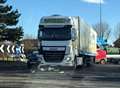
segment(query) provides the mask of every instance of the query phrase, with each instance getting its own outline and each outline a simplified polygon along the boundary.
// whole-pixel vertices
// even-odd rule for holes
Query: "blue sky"
[[[46,16],[54,14],[59,14],[67,16],[79,16],[86,20],[88,23],[92,25],[97,23],[98,22],[99,22],[100,15],[99,14],[99,2],[100,0],[8,0],[7,4],[13,5],[13,9],[18,9],[21,14],[20,20],[18,25],[22,25],[24,29],[25,34],[31,34],[36,37],[38,28],[39,21],[42,16]],[[102,19],[108,23],[109,23],[111,28],[115,28],[114,27],[118,22],[120,22],[120,11],[119,13],[120,4],[119,6],[120,0],[101,0],[102,3]]]

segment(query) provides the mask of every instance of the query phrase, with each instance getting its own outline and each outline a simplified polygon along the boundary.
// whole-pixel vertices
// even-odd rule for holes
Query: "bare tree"
[[[32,52],[30,51],[36,50],[37,46],[37,40],[34,35],[30,34],[25,34],[23,39],[22,42],[24,44],[25,50],[24,48],[25,52],[25,53]]]
[[[93,24],[93,28],[96,30],[98,38],[100,38],[108,40],[109,36],[110,38],[111,29],[108,24],[109,23],[103,22],[99,23],[98,23],[94,25]]]
[[[120,22],[118,23],[117,24],[115,27],[114,34],[115,39],[119,39],[120,37]]]

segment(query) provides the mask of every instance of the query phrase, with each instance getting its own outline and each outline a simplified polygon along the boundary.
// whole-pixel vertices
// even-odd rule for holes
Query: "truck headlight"
[[[66,60],[67,62],[71,61],[71,57],[67,57]]]

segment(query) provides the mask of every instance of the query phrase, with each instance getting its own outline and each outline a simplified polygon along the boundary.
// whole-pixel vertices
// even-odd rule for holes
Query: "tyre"
[[[87,56],[85,57],[84,58],[84,66],[86,67],[90,67],[92,62],[91,58]]]
[[[100,59],[100,64],[106,64],[106,62],[103,58],[101,61]]]
[[[77,61],[75,56],[74,63],[74,69],[77,70]]]

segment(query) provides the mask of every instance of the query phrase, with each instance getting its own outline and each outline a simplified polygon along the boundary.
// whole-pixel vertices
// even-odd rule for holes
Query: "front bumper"
[[[66,63],[60,62],[62,63],[49,63],[45,62],[43,63],[42,61],[41,66],[74,66],[73,62]]]
[[[46,62],[44,59],[43,55],[40,56],[41,60],[41,66],[47,65],[50,66],[74,66],[74,61],[71,57],[71,60],[67,61],[66,61],[65,57],[66,58],[69,56],[65,55],[67,56],[64,56],[64,58],[61,62]]]

